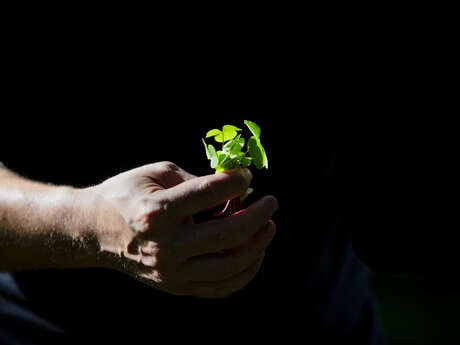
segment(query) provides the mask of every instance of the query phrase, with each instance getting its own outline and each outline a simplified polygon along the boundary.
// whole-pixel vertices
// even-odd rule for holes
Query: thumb
[[[169,161],[164,161],[145,165],[136,169],[138,173],[145,176],[153,179],[163,186],[165,188],[170,188],[175,186],[183,182],[191,179],[196,177],[196,176],[188,172],[174,163]]]

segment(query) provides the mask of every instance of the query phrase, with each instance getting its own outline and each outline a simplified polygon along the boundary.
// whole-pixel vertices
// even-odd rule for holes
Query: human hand
[[[249,206],[226,218],[209,220],[199,223],[194,222],[193,215],[213,208],[232,198],[242,195],[248,188],[251,178],[250,170],[244,169],[197,177],[187,172],[170,162],[158,162],[124,172],[84,191],[92,195],[92,212],[96,218],[95,235],[100,251],[100,265],[122,271],[158,289],[177,295],[188,295],[206,298],[219,298],[227,296],[243,288],[254,278],[262,263],[265,252],[275,233],[275,223],[270,219],[279,205],[273,196],[264,196]]]

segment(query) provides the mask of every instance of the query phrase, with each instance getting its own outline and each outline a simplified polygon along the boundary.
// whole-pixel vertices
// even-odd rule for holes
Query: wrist
[[[54,242],[55,248],[54,254],[56,257],[56,264],[65,268],[71,268],[92,267],[99,266],[98,259],[99,248],[96,233],[96,225],[97,223],[94,196],[89,191],[89,189],[80,189],[69,187],[57,187],[54,192],[54,197],[57,201],[53,210],[51,210],[54,218],[59,220],[60,224],[56,228],[60,229],[59,233],[55,236],[62,239]]]
[[[98,186],[95,186],[73,191],[75,203],[74,210],[77,219],[84,219],[78,227],[78,231],[75,235],[79,243],[83,243],[85,250],[81,255],[83,256],[82,261],[86,266],[119,269],[121,252],[125,249],[125,244],[129,243],[131,232],[126,230],[127,226],[126,222],[112,202],[105,195]]]

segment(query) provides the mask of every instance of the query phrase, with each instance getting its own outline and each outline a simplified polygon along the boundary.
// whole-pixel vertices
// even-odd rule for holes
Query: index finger
[[[266,196],[251,204],[249,207],[227,217],[222,219],[216,219],[192,225],[185,232],[182,228],[181,237],[184,251],[188,253],[188,257],[218,252],[218,251],[236,248],[245,243],[263,227],[270,219],[278,207],[278,202],[276,198],[272,196]]]
[[[223,203],[227,200],[240,196],[245,193],[249,185],[251,178],[251,172],[246,168],[242,168],[231,172],[224,172],[192,178],[170,188],[161,191],[162,195],[168,206],[166,212],[170,216],[180,220],[186,217],[191,216],[199,212],[206,211]]]

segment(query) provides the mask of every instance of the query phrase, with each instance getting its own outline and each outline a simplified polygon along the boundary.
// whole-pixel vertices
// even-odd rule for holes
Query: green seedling
[[[268,169],[268,159],[264,148],[260,139],[261,130],[259,125],[252,121],[248,120],[244,120],[245,125],[251,134],[246,140],[243,136],[243,130],[237,126],[225,124],[221,129],[212,129],[208,131],[202,141],[204,145],[207,158],[209,159],[211,168],[214,169],[215,173],[235,170],[242,167],[247,168],[253,166],[258,169]],[[215,215],[223,215],[230,209],[230,214],[235,212],[241,208],[241,203],[253,190],[249,187],[245,194],[240,197],[228,200],[223,210]],[[206,143],[206,139],[212,138],[220,145],[217,150],[213,144]]]

